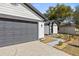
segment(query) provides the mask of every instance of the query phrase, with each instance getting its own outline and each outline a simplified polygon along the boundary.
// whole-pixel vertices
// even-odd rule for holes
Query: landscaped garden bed
[[[61,49],[61,50],[74,56],[79,56],[79,47],[71,46],[72,45],[67,45],[65,48]]]
[[[47,43],[53,41],[53,37],[50,35],[45,35],[45,38],[43,40],[39,40],[42,42],[46,44]]]
[[[65,41],[63,42],[58,42],[60,43],[54,46],[52,46],[63,51],[70,54],[75,56],[79,56],[79,36],[74,35],[62,34],[57,34],[56,36],[50,35],[52,36],[45,36],[45,40],[41,41],[42,42],[46,44],[53,41],[54,38],[61,38],[61,39]]]
[[[55,47],[65,52],[75,56],[79,56],[79,36],[75,35],[71,35],[63,34],[59,34],[61,38],[63,38],[66,42],[62,44],[59,46],[58,45],[56,46]]]

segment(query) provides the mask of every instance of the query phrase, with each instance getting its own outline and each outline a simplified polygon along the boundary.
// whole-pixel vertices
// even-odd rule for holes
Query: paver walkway
[[[66,53],[56,49],[57,48],[54,48],[45,44],[40,42],[41,41],[31,41],[33,42],[24,43],[10,46],[2,47],[0,49],[0,55],[10,55],[10,56],[12,55],[16,55],[21,56],[19,55],[24,56],[70,56],[70,55]]]

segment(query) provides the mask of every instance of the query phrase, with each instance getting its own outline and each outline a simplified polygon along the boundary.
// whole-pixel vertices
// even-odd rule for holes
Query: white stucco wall
[[[53,34],[57,34],[58,32],[58,27],[56,23],[54,23],[53,26]]]
[[[0,3],[0,14],[4,14],[9,15],[18,16],[28,18],[39,20],[42,20],[41,17],[40,17],[36,14],[34,14],[36,13],[31,10],[26,6],[26,9],[22,4],[14,5],[13,5],[9,3]]]
[[[44,38],[44,22],[38,22],[38,37],[39,39]]]
[[[49,34],[49,27],[50,26],[46,25],[44,27],[44,34]]]

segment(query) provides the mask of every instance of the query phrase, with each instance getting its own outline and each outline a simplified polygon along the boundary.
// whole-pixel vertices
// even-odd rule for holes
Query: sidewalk
[[[2,47],[0,49],[0,55],[10,55],[11,57],[11,55],[15,56],[16,55],[21,56],[19,55],[24,56],[70,56],[70,55],[66,53],[59,50],[57,50],[57,49],[42,43],[39,41],[31,41],[33,42],[24,43],[10,46]]]

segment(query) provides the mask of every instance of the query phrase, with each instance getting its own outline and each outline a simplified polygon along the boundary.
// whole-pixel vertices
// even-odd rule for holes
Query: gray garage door
[[[31,22],[27,23],[29,22],[24,23],[18,22],[4,21],[0,21],[0,46],[12,45],[13,44],[22,43],[36,40],[38,38],[37,33],[38,35],[37,28],[37,23],[29,23]]]

